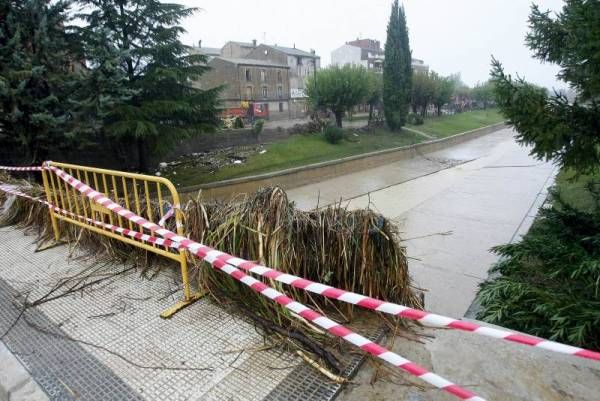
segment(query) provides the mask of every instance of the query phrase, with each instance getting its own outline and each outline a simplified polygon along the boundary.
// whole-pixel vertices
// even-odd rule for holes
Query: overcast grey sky
[[[554,66],[542,64],[530,56],[530,52],[524,44],[531,1],[523,0],[404,0],[413,57],[423,59],[434,70],[445,75],[460,72],[464,81],[471,86],[488,78],[491,54],[503,62],[508,72],[521,74],[527,79],[543,86],[560,88],[566,86],[555,78],[557,70]],[[274,0],[231,1],[223,0],[171,0],[203,9],[199,13],[183,22],[188,32],[182,39],[187,44],[193,44],[202,38],[203,46],[220,47],[229,40],[246,41],[257,39],[259,43],[278,44],[284,46],[294,46],[307,50],[314,48],[321,57],[323,66],[329,64],[332,50],[357,37],[378,39],[384,44],[392,0],[304,0],[300,1]],[[563,0],[533,0],[545,9],[560,10]]]

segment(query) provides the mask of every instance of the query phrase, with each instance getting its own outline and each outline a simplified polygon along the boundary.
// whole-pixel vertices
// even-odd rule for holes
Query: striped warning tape
[[[11,171],[42,171],[43,169],[43,167],[34,166],[28,167],[18,167],[4,166],[0,166],[0,170]]]
[[[328,298],[359,306],[363,308],[396,316],[416,321],[428,327],[455,329],[544,349],[556,352],[593,360],[600,361],[600,353],[540,338],[513,332],[506,330],[482,326],[478,324],[448,317],[394,303],[382,301],[377,299],[315,282],[231,256],[225,253],[220,252],[219,258],[225,262],[246,271],[281,282],[290,286],[324,296]]]
[[[117,204],[102,194],[55,166],[48,166],[48,168],[64,181],[95,202],[134,223],[142,227],[155,232],[164,238],[177,243],[192,254],[211,264],[215,268],[226,273],[255,291],[279,304],[309,321],[326,330],[333,335],[339,337],[364,351],[389,363],[430,384],[463,400],[478,401],[485,401],[484,399],[461,387],[388,350],[296,301],[257,280],[235,267],[218,258],[222,253],[211,248],[179,235],[139,216]]]
[[[73,213],[64,209],[59,208],[48,202],[42,199],[31,196],[19,190],[14,185],[0,184],[0,190],[13,195],[18,196],[42,203],[56,212],[69,217],[92,224],[101,228],[141,241],[146,242],[153,245],[157,245],[179,249],[180,245],[170,240],[145,234],[140,232],[106,223]]]
[[[504,330],[487,327],[473,323],[455,319],[393,303],[383,301],[373,298],[318,283],[250,262],[199,244],[199,245],[217,253],[220,259],[233,266],[308,291],[333,299],[359,306],[364,308],[397,316],[417,321],[426,326],[455,329],[544,349],[559,353],[600,361],[600,353],[548,340]],[[126,210],[112,201],[58,168],[52,166],[50,167],[59,177],[85,194],[83,188],[94,195],[89,197],[118,214],[166,238],[177,237],[176,242],[181,242],[182,246],[187,249],[185,242],[190,240],[175,234]]]
[[[417,321],[426,326],[455,329],[544,349],[551,351],[593,360],[600,361],[600,353],[536,337],[525,335],[507,330],[492,328],[412,308],[406,306],[380,300],[311,281],[300,277],[285,273],[238,258],[221,252],[219,258],[229,264],[251,273],[259,275],[311,292],[333,299],[362,307],[367,309]]]

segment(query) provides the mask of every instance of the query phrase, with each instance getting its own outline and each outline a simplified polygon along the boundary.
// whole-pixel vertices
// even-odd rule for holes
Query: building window
[[[261,69],[260,72],[260,77],[262,82],[265,82],[266,80],[266,71],[263,69]]]
[[[251,74],[251,70],[248,68],[246,68],[245,71],[246,82],[247,80],[248,82],[252,80]]]
[[[252,86],[247,86],[246,89],[246,99],[253,99],[253,90]]]
[[[284,111],[284,107],[283,103],[280,102],[279,105],[279,112],[283,112]]]
[[[262,89],[262,94],[263,98],[267,98],[268,96],[268,90],[266,86],[263,86]]]
[[[282,86],[278,86],[277,89],[277,93],[279,98],[282,98],[283,96],[283,90]]]
[[[283,72],[279,71],[277,73],[277,79],[278,83],[282,83],[282,73]]]

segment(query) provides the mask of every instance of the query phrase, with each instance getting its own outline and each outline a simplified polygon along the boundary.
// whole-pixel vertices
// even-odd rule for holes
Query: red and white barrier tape
[[[360,306],[367,309],[417,321],[424,325],[432,327],[441,327],[464,331],[540,348],[556,352],[593,360],[600,361],[600,353],[536,337],[524,335],[506,330],[489,328],[473,323],[415,309],[406,306],[380,300],[311,281],[289,274],[285,273],[232,256],[225,253],[220,253],[219,258],[232,265],[255,274],[279,281],[286,284],[336,300]]]
[[[11,171],[42,171],[43,169],[43,167],[38,167],[34,166],[30,167],[18,167],[4,166],[0,166],[0,170]]]
[[[455,329],[544,349],[556,352],[593,360],[600,361],[600,353],[536,337],[499,329],[482,326],[478,324],[448,317],[394,303],[383,301],[370,297],[318,283],[296,276],[282,272],[220,252],[219,258],[227,263],[249,272],[281,282],[300,289],[324,296],[328,298],[359,306],[371,310],[416,321],[426,326],[438,328],[446,328]]]
[[[159,221],[158,224],[159,226],[164,227],[166,221],[175,215],[175,210],[176,206],[174,205],[169,205],[171,204],[167,202],[169,209]]]
[[[56,212],[69,217],[92,224],[99,227],[118,233],[124,236],[128,237],[154,245],[158,245],[173,248],[179,250],[180,246],[178,244],[166,239],[149,235],[136,231],[95,220],[84,216],[79,215],[58,207],[42,199],[31,196],[20,191],[13,186],[12,185],[0,184],[0,190],[13,195],[18,196],[42,203]]]
[[[439,315],[397,304],[384,301],[318,283],[262,266],[213,249],[199,243],[198,245],[210,250],[222,260],[231,265],[268,278],[274,279],[283,283],[333,299],[376,311],[417,321],[427,326],[455,329],[544,349],[556,352],[593,360],[600,361],[600,353],[548,340],[504,330],[487,327],[476,324]],[[79,190],[87,196],[120,215],[164,237],[180,243],[184,248],[189,249],[186,245],[189,240],[144,219],[123,208],[112,201],[58,168],[52,166],[49,168],[65,181]]]
[[[486,327],[473,323],[419,310],[369,297],[311,281],[247,261],[221,252],[219,258],[232,265],[252,273],[276,280],[286,284],[336,300],[360,306],[364,308],[392,315],[417,321],[426,326],[455,329],[544,349],[556,352],[593,360],[600,361],[600,353],[536,337],[525,335],[505,330]]]
[[[155,232],[164,238],[177,243],[192,254],[211,264],[215,268],[224,272],[264,296],[274,301],[307,320],[326,330],[332,335],[337,336],[371,354],[421,379],[430,384],[463,400],[478,401],[485,401],[484,399],[457,385],[388,350],[358,334],[277,291],[218,258],[222,253],[198,243],[185,237],[180,236],[149,221],[120,206],[102,194],[58,168],[53,166],[47,167],[64,181],[95,202],[142,227]]]

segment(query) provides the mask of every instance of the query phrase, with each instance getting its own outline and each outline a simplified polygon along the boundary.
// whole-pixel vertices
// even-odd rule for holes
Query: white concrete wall
[[[355,46],[349,45],[344,45],[331,52],[331,64],[333,65],[342,66],[350,64],[351,65],[361,66],[367,67],[365,60],[361,60],[361,49]]]
[[[301,57],[301,66],[298,65],[298,56],[287,55],[287,59],[290,70],[290,89],[292,93],[297,93],[297,90],[303,91],[306,87],[306,83],[309,77],[314,75],[314,70],[320,68],[320,59],[315,59],[311,57]]]

